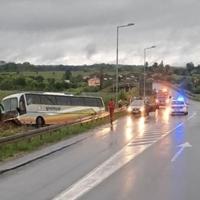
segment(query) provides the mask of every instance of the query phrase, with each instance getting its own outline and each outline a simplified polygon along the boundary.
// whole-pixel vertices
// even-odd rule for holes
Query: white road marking
[[[141,143],[129,144],[129,146],[137,146],[148,145],[154,143],[155,141],[151,142],[145,142]]]
[[[143,136],[147,139],[157,139],[161,137],[161,136],[165,134],[160,134],[158,135],[150,137],[152,136]],[[167,133],[166,131],[165,135]]]
[[[139,143],[144,142],[153,141],[160,138],[158,137],[154,138],[156,137],[152,138],[147,138],[141,139],[137,139],[131,142],[132,143]]]
[[[159,133],[161,132],[154,133],[150,132],[151,133],[145,134],[144,133],[143,137],[152,137],[150,136],[158,137],[166,133],[167,132],[163,133]],[[152,135],[149,135],[150,134]]]
[[[189,117],[188,116],[187,120],[191,120],[194,116],[196,116],[197,113],[196,112],[194,113]]]
[[[157,138],[158,139],[146,144],[136,145],[137,146],[132,145],[132,141],[119,151],[107,160],[101,164],[101,165],[94,169],[88,174],[81,179],[70,187],[68,188],[52,200],[74,200],[80,197],[102,182],[107,178],[110,176],[129,162],[139,155],[145,150],[171,133],[184,124],[184,122],[180,123],[174,128],[161,135]],[[189,120],[195,116],[195,114],[191,115],[187,120]]]
[[[184,149],[188,147],[192,147],[192,145],[190,143],[186,142],[185,143],[178,146],[179,147],[181,147],[179,151],[175,154],[171,160],[171,162],[177,161],[175,160],[180,156]]]
[[[134,158],[141,153],[146,149],[146,145],[144,145],[139,147],[131,149],[135,151],[130,151],[130,147],[126,146],[121,150],[102,164],[100,166],[93,170],[79,181],[73,185],[68,189],[52,200],[74,200],[78,198],[93,188],[107,178],[112,174],[118,170]]]

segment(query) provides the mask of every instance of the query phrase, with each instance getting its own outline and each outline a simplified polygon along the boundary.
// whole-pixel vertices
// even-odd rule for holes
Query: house
[[[95,77],[88,79],[88,86],[95,87],[96,86],[100,86],[100,78],[99,78],[95,76]]]

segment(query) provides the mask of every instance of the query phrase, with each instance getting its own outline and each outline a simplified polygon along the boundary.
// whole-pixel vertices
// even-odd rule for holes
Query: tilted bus
[[[105,111],[105,106],[103,101],[101,97],[81,96],[75,96],[62,93],[42,92],[44,93],[36,92],[22,92],[24,93],[19,93],[8,96],[2,99],[2,104],[4,108],[4,114],[7,119],[16,119],[22,124],[35,124],[38,126],[53,124],[61,124],[65,123],[70,122],[79,118],[82,118],[87,116],[99,114]]]

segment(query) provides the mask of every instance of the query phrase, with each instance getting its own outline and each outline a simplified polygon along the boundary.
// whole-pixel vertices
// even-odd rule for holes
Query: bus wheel
[[[36,125],[37,127],[41,127],[45,125],[45,122],[43,118],[41,117],[37,117],[36,121]]]

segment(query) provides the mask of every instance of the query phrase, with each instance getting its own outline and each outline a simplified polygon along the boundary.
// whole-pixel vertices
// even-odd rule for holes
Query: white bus
[[[81,96],[75,96],[62,93],[42,92],[44,93],[34,92],[22,92],[24,93],[19,93],[8,96],[2,99],[2,103],[4,110],[4,116],[8,119],[16,119],[22,124],[35,124],[39,126],[54,124],[61,124],[73,121],[74,120],[88,116],[103,113],[105,110],[105,106],[103,101],[101,97]]]

